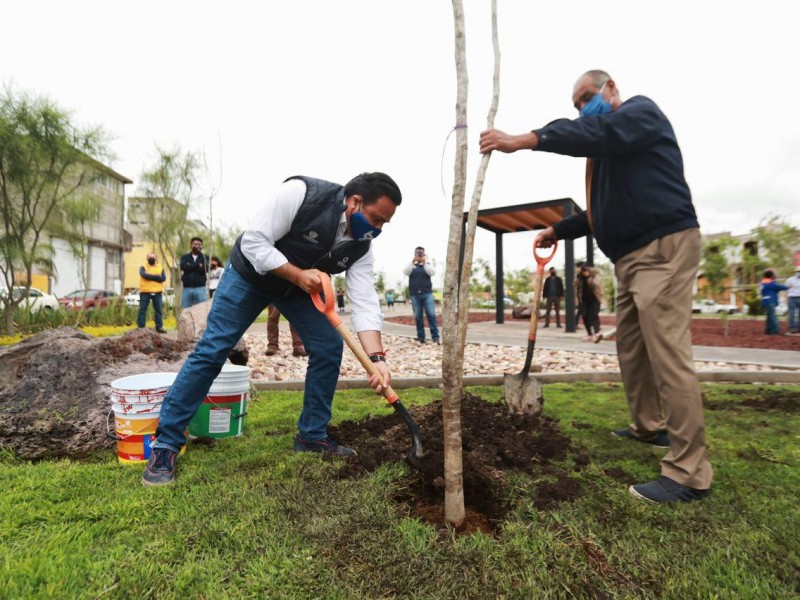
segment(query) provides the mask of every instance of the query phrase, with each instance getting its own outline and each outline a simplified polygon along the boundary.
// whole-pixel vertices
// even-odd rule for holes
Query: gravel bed
[[[251,368],[251,379],[266,381],[301,380],[305,378],[307,358],[292,356],[291,339],[288,331],[280,330],[280,354],[266,357],[267,341],[266,334],[254,333],[245,334],[245,339],[250,355],[248,364]],[[442,347],[431,343],[422,345],[412,338],[385,334],[381,337],[388,352],[387,358],[393,377],[424,377],[441,376]],[[464,370],[465,375],[493,375],[505,373],[518,373],[524,364],[525,348],[485,344],[467,344],[465,349]],[[619,368],[616,356],[585,352],[536,349],[532,363],[540,365],[544,373],[600,371],[615,371]],[[729,370],[766,371],[773,370],[766,366],[716,362],[695,362],[696,370]],[[343,378],[356,378],[364,375],[363,367],[346,347],[339,375]]]

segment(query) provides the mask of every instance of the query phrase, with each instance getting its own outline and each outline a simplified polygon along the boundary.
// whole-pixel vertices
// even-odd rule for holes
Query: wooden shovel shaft
[[[534,296],[531,311],[530,325],[528,339],[528,344],[525,363],[522,370],[521,375],[527,376],[531,366],[537,331],[544,276],[544,264],[540,263],[537,268],[534,286]]]
[[[369,357],[344,324],[345,323],[341,323],[335,327],[337,331],[350,349],[356,356],[369,375],[375,375],[383,377]],[[398,396],[390,386],[383,387],[383,395],[390,404],[394,404],[398,400]]]

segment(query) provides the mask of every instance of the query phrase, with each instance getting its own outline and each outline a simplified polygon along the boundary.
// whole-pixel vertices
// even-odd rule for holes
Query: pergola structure
[[[504,305],[503,234],[545,229],[565,218],[584,211],[570,198],[557,199],[504,207],[478,210],[477,226],[494,233],[496,241],[496,322],[500,324],[504,323]],[[565,256],[564,282],[565,288],[565,324],[567,332],[574,332],[576,327],[574,280],[575,276],[574,244],[573,240],[564,240]],[[586,236],[586,260],[593,264],[593,236]],[[464,244],[464,236],[462,236],[461,255],[460,264],[463,264]],[[466,227],[468,213],[464,212],[463,226]],[[535,261],[531,255],[532,272],[536,269]]]

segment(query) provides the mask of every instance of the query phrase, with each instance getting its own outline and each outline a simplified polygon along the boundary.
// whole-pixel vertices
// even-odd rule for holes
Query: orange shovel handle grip
[[[382,376],[359,343],[355,340],[349,330],[345,327],[335,309],[334,302],[335,295],[329,274],[320,273],[320,279],[323,289],[324,299],[317,293],[310,293],[312,301],[317,309],[323,313],[337,331],[365,369],[371,375]],[[391,405],[399,399],[392,387],[388,386],[383,389],[383,395]]]
[[[322,312],[336,329],[342,323],[341,319],[336,311],[334,302],[335,296],[330,276],[325,273],[319,273],[320,280],[323,289],[324,299],[317,293],[310,293],[312,301],[317,309]]]

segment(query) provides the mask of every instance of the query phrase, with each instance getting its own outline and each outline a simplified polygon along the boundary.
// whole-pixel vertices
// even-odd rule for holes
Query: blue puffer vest
[[[409,293],[412,295],[417,295],[432,292],[432,281],[430,276],[426,272],[423,265],[415,265],[412,270],[409,276]]]
[[[300,179],[306,184],[306,194],[288,234],[276,242],[275,247],[283,253],[291,264],[301,269],[315,268],[330,274],[337,274],[346,270],[369,251],[370,241],[350,241],[333,248],[342,213],[345,209],[344,187],[338,184],[303,176],[295,176],[285,180]],[[286,280],[268,273],[263,275],[259,274],[242,252],[240,235],[231,252],[230,260],[232,265],[241,276],[252,285],[269,294],[282,295],[288,294],[295,286]]]

